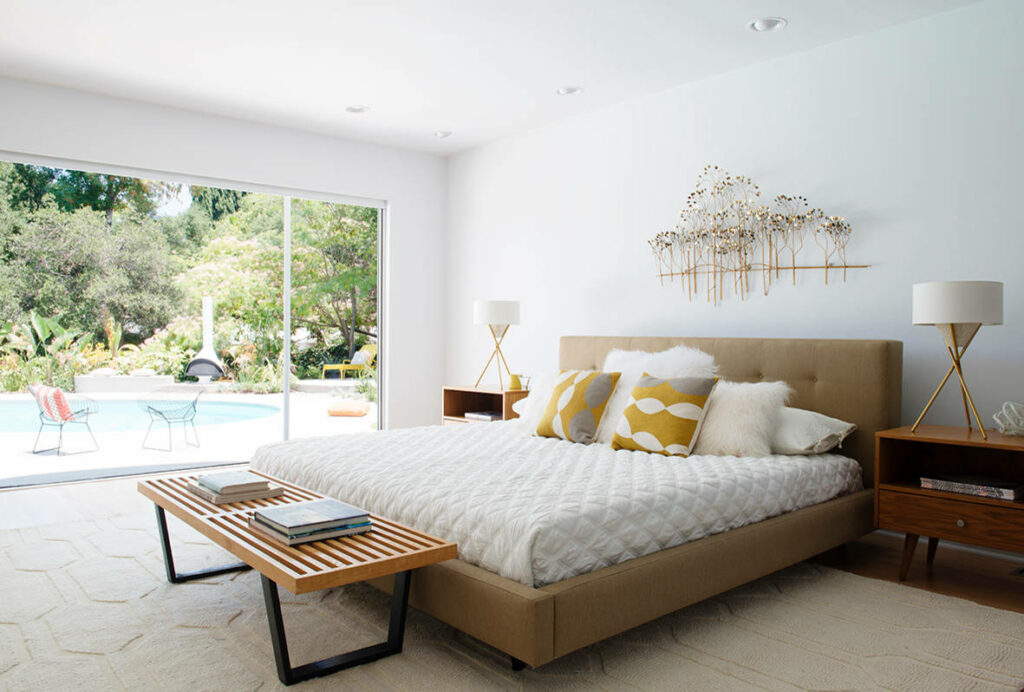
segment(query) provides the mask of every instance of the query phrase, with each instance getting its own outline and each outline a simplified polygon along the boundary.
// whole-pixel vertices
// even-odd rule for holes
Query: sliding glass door
[[[0,161],[0,379],[0,444],[13,452],[0,477],[35,476],[93,469],[104,475],[143,468],[174,468],[247,461],[259,445],[284,439],[370,430],[379,428],[381,209],[306,198]],[[40,419],[46,402],[29,393],[48,386],[85,407],[74,421]]]

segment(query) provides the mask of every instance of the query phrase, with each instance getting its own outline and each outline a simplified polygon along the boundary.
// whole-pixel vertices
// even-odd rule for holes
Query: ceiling
[[[0,0],[0,75],[410,149],[447,154],[605,105],[969,4],[976,0],[504,0],[181,0],[171,3],[148,0],[104,0],[100,3],[77,0]],[[786,17],[790,25],[782,31],[757,34],[746,27],[753,19],[773,15]],[[577,84],[585,89],[574,96],[558,96],[557,87]],[[345,112],[354,103],[370,106],[364,114]],[[439,129],[454,132],[446,139],[435,137]]]

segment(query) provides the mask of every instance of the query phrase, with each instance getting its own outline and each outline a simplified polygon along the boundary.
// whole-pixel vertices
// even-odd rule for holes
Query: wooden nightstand
[[[1024,484],[1024,438],[1003,435],[996,431],[988,431],[988,440],[983,439],[979,431],[958,427],[922,425],[913,434],[908,426],[876,433],[875,490],[875,524],[877,528],[906,532],[899,579],[905,580],[920,535],[929,536],[927,564],[933,563],[938,541],[942,539],[1024,553],[1024,501],[1010,501],[920,488],[920,477],[951,474],[986,476]]]
[[[512,404],[529,395],[529,390],[505,390],[486,388],[447,386],[443,388],[442,415],[442,425],[451,425],[476,422],[465,417],[466,412],[494,411],[502,413],[502,420],[508,420],[519,417],[512,409]]]

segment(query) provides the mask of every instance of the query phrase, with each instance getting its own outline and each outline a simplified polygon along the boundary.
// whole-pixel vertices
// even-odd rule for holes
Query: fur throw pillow
[[[786,382],[740,383],[720,381],[711,394],[708,410],[692,454],[699,455],[734,456],[766,456],[772,453],[771,445],[780,409],[786,404],[793,391]]]

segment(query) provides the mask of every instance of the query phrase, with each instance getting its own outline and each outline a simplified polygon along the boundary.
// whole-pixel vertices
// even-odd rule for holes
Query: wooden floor
[[[923,538],[916,551],[907,579],[903,584],[907,586],[965,599],[989,606],[1024,613],[1024,556],[980,554],[950,542],[940,542],[933,566],[925,565],[926,542]],[[904,537],[886,532],[875,532],[859,540],[817,556],[812,562],[844,570],[866,577],[897,582]]]
[[[919,546],[905,585],[969,600],[990,606],[1024,613],[1024,574],[1013,574],[1024,567],[1024,557],[1010,554],[977,554],[952,543],[942,542],[939,546],[934,565],[925,566],[925,545]],[[87,519],[96,519],[151,510],[151,503],[136,491],[137,477],[37,488],[0,491],[0,529],[23,528]],[[813,562],[868,577],[896,582],[902,550],[903,537],[888,533],[876,532],[840,548],[817,556]]]

